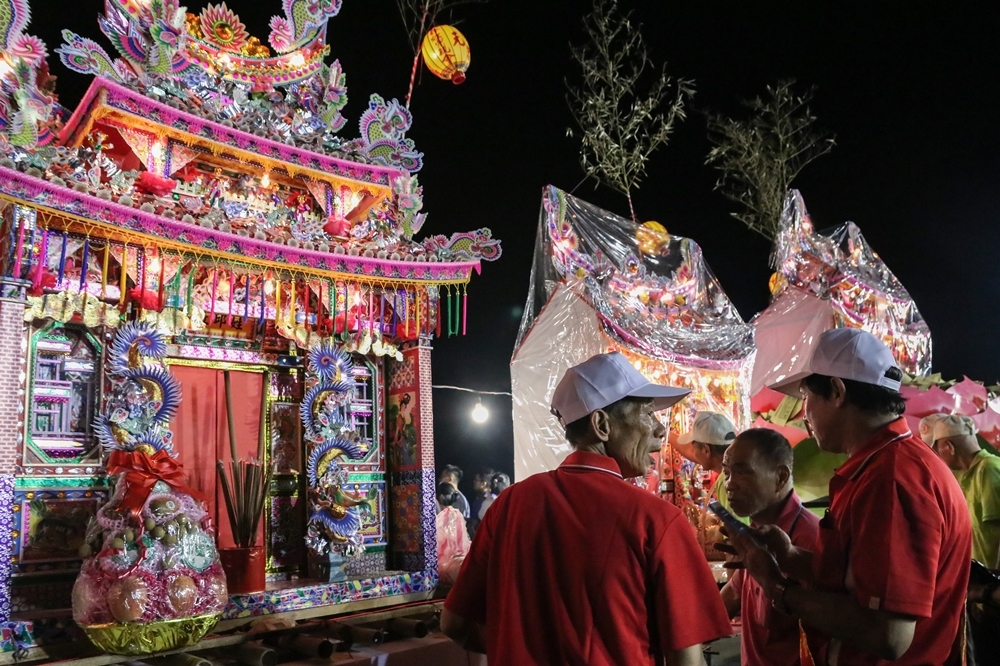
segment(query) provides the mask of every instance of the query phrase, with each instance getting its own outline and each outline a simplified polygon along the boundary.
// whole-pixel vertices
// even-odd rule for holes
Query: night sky
[[[622,8],[632,8],[657,61],[668,61],[671,74],[694,79],[697,92],[689,119],[678,127],[670,144],[654,155],[646,179],[635,196],[638,217],[661,221],[671,233],[693,238],[746,321],[768,304],[769,244],[728,216],[734,205],[712,190],[717,174],[702,163],[709,149],[703,112],[740,113],[739,100],[762,93],[766,85],[788,77],[818,88],[812,106],[822,127],[836,133],[835,151],[809,166],[794,184],[802,192],[817,229],[853,220],[914,298],[933,332],[935,372],[993,382],[1000,378],[1000,354],[994,339],[1000,324],[1000,272],[996,262],[1000,241],[1000,138],[998,106],[1000,82],[1000,7],[997,3],[700,1],[623,0]],[[503,242],[503,256],[474,277],[469,289],[468,336],[434,341],[434,383],[509,392],[509,363],[526,295],[542,187],[550,183],[622,215],[629,213],[625,197],[581,181],[576,141],[565,136],[572,121],[565,97],[565,79],[579,80],[568,46],[582,40],[581,18],[591,6],[587,0],[494,0],[457,8],[453,16],[473,49],[467,82],[457,87],[424,71],[412,104],[415,120],[410,135],[426,157],[420,180],[425,188],[426,234],[447,234],[488,226]],[[347,137],[357,136],[356,122],[371,93],[404,99],[413,55],[393,0],[344,0],[343,10],[330,22],[329,41],[348,78]],[[467,393],[434,391],[437,466],[453,461],[468,472],[462,489],[471,492],[471,473],[484,464],[512,472],[513,447],[509,397],[485,397],[493,416],[483,427],[473,424],[468,415],[476,399]],[[102,1],[33,0],[31,33],[40,36],[54,52],[64,27],[107,45],[96,24]],[[266,42],[268,17],[280,13],[280,1],[229,1],[253,34]],[[73,109],[90,80],[66,70],[50,55],[63,105]],[[189,2],[188,10],[199,11],[205,3]]]

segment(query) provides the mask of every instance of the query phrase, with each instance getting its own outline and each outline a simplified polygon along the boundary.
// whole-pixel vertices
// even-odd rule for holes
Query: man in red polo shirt
[[[622,480],[644,474],[653,462],[651,453],[658,451],[666,430],[653,414],[686,397],[688,390],[650,384],[620,353],[600,354],[568,370],[556,388],[551,405],[574,449],[557,470],[529,477],[500,494],[484,517],[441,616],[443,632],[469,649],[487,653],[492,665],[577,665],[703,665],[701,644],[732,633],[713,578],[691,528],[678,508]]]
[[[793,488],[793,453],[787,439],[776,431],[764,428],[755,428],[741,432],[727,449],[722,462],[725,483],[732,509],[737,515],[751,517],[753,526],[774,525],[788,534],[793,545],[808,550],[814,550],[819,531],[819,517],[804,508]],[[741,646],[741,666],[797,666],[800,662],[800,636],[798,620],[772,607],[770,600],[755,580],[740,570],[735,573],[722,591],[722,598],[731,617],[742,615]]]
[[[899,666],[961,664],[964,645],[964,599],[969,577],[972,539],[969,514],[957,481],[940,459],[912,433],[901,417],[906,405],[898,392],[902,375],[887,347],[873,335],[853,328],[823,332],[804,372],[772,388],[806,398],[806,417],[821,449],[850,455],[830,481],[831,508],[820,524],[820,541],[815,553],[794,547],[782,530],[772,526],[756,531],[756,539],[732,535],[749,572],[777,606],[803,622],[809,639],[802,664],[870,665],[891,662]]]

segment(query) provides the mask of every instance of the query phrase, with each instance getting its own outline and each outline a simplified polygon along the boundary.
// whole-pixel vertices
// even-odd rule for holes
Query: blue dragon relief
[[[351,431],[348,422],[349,406],[354,393],[353,364],[348,354],[328,339],[309,351],[309,371],[318,378],[318,383],[306,393],[301,406],[301,418],[309,448],[306,469],[309,492],[309,515],[305,540],[307,547],[317,555],[340,553],[346,556],[360,555],[364,549],[359,533],[361,526],[360,508],[374,500],[377,493],[374,485],[366,496],[354,495],[345,490],[349,473],[337,462],[345,458],[358,460],[365,455],[359,437]]]
[[[140,450],[165,451],[173,457],[172,433],[168,426],[181,401],[180,383],[159,361],[165,356],[167,349],[162,335],[151,324],[131,322],[120,328],[109,351],[109,375],[113,385],[102,413],[94,421],[94,432],[106,451],[118,450],[131,451]]]

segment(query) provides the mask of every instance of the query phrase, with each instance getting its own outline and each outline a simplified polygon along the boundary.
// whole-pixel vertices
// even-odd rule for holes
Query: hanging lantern
[[[429,30],[422,41],[422,52],[425,63],[430,71],[440,78],[451,81],[456,84],[460,84],[465,81],[465,73],[470,63],[470,49],[467,41],[462,33],[452,26],[440,25]]]

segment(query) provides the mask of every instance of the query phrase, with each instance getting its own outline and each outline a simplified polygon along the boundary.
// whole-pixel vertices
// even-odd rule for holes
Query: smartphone
[[[988,584],[1000,582],[1000,578],[977,560],[972,560],[972,565],[970,571],[970,584],[988,585]]]
[[[757,540],[747,526],[739,520],[716,500],[709,501],[708,507],[722,522],[730,531],[738,533],[752,540],[757,544]]]

